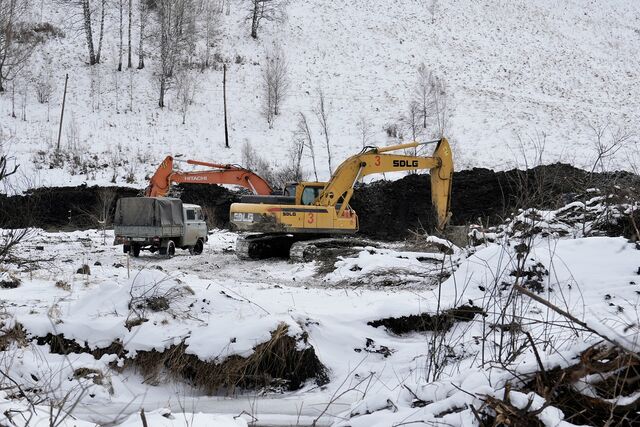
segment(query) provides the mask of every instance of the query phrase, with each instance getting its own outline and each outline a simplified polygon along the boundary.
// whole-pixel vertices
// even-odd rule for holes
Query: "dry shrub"
[[[565,420],[577,425],[612,426],[631,426],[640,424],[640,398],[637,394],[640,388],[640,359],[637,354],[631,354],[617,348],[599,344],[591,347],[581,354],[578,363],[565,368],[556,368],[546,371],[542,369],[534,374],[520,391],[524,393],[534,392],[545,399],[546,403],[539,410],[531,410],[529,405],[522,409],[518,409],[511,403],[508,384],[503,399],[487,396],[485,402],[480,411],[484,416],[483,425],[492,425],[535,426],[544,425],[537,417],[545,407],[551,405],[561,410],[565,416]],[[491,409],[489,415],[484,409]],[[615,404],[618,400],[623,404]]]
[[[26,332],[22,325],[20,323],[16,323],[12,326],[6,328],[4,324],[0,324],[0,351],[6,351],[10,344],[15,343],[20,347],[26,346],[28,342]]]
[[[272,332],[270,340],[254,347],[254,352],[246,358],[236,355],[231,356],[220,362],[216,359],[209,361],[199,360],[195,355],[187,354],[187,346],[183,343],[172,346],[161,353],[155,350],[138,352],[135,358],[127,360],[127,365],[136,368],[146,377],[145,381],[158,384],[163,380],[162,375],[190,381],[210,394],[225,392],[230,395],[236,388],[249,389],[276,387],[283,387],[289,390],[299,389],[306,379],[315,377],[318,384],[325,384],[328,380],[325,369],[318,359],[313,348],[309,347],[302,350],[297,349],[298,339],[287,335],[288,329],[287,324],[281,324]],[[299,338],[306,343],[306,335]]]

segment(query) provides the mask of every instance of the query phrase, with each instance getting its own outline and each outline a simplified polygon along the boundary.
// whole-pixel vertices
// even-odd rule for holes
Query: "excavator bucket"
[[[437,218],[437,226],[440,231],[444,230],[450,218],[450,211],[451,193],[453,170],[453,160],[451,148],[446,138],[442,138],[439,142],[433,155],[434,158],[439,159],[439,166],[431,170],[430,174],[431,178],[431,186],[432,202],[436,210]]]

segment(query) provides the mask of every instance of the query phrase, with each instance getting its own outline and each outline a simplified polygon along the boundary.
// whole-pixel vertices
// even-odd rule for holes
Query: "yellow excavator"
[[[358,232],[358,216],[349,205],[356,183],[365,176],[378,173],[402,171],[430,170],[432,203],[435,209],[438,229],[443,231],[450,217],[450,200],[453,170],[453,160],[450,146],[446,138],[423,143],[415,142],[385,147],[367,147],[357,154],[348,158],[337,168],[328,182],[303,182],[287,185],[282,196],[246,196],[230,207],[230,221],[237,230],[258,233],[237,238],[236,253],[242,259],[256,259],[277,256],[290,256],[295,260],[294,252],[300,252],[300,245],[291,247],[298,242],[306,242],[323,237],[350,234]],[[438,143],[432,156],[405,155],[392,152],[419,147],[431,143]]]

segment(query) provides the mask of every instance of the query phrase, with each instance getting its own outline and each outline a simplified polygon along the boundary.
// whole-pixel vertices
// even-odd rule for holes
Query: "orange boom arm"
[[[186,160],[187,164],[211,167],[211,170],[186,172],[173,170],[174,158],[168,155],[158,168],[150,180],[150,184],[145,191],[145,196],[152,197],[160,197],[165,196],[168,192],[172,183],[222,184],[237,185],[249,189],[256,194],[261,195],[270,195],[272,190],[268,183],[262,178],[253,172],[240,166],[211,163],[194,160]]]

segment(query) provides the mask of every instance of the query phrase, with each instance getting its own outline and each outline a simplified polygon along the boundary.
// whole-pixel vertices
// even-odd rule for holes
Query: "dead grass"
[[[553,406],[563,411],[566,421],[579,425],[608,426],[631,426],[640,425],[640,398],[637,394],[640,390],[640,360],[633,355],[614,347],[598,345],[589,348],[582,353],[578,362],[566,368],[556,368],[546,371],[542,369],[534,374],[528,382],[519,390],[525,393],[534,392],[544,398],[546,402],[539,410],[531,410],[529,405],[521,409],[514,406],[510,399],[508,386],[502,399],[486,396],[484,406],[479,410],[484,416],[481,425],[492,426],[504,425],[523,426],[537,426],[544,425],[537,417],[546,406]],[[486,409],[490,410],[488,418]]]
[[[272,332],[270,340],[254,347],[254,351],[250,356],[245,358],[237,355],[231,356],[221,361],[216,360],[206,361],[199,360],[195,355],[187,354],[187,346],[183,343],[171,347],[162,352],[154,351],[146,351],[138,352],[135,358],[127,360],[126,365],[140,371],[148,383],[157,384],[169,378],[187,380],[210,394],[231,394],[237,389],[284,388],[288,390],[295,390],[300,388],[306,379],[315,378],[318,384],[323,384],[328,381],[324,367],[319,361],[312,346],[301,350],[297,349],[299,340],[306,341],[306,337],[295,338],[288,335],[288,326],[281,324]]]
[[[11,343],[16,343],[20,347],[25,347],[28,343],[26,332],[22,325],[20,323],[16,323],[12,326],[6,328],[4,324],[0,324],[0,351],[5,351]]]

